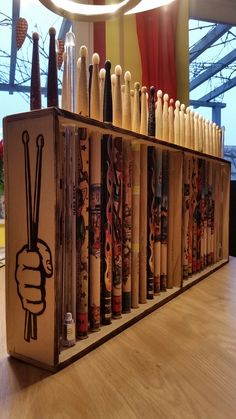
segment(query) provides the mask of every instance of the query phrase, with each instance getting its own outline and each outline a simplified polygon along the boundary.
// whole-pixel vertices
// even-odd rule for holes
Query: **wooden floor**
[[[117,336],[75,363],[54,375],[12,359],[7,356],[5,346],[4,291],[4,268],[0,268],[0,419],[85,419],[89,418],[104,419],[129,419],[133,418],[162,419],[236,419],[236,257],[225,267]]]

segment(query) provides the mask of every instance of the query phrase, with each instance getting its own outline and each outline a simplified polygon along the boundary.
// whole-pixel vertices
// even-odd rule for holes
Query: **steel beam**
[[[66,34],[70,29],[72,25],[72,24],[71,20],[64,18],[63,19],[60,30],[59,29],[58,39],[62,39],[65,40],[65,36]]]
[[[226,107],[226,103],[220,102],[212,102],[200,100],[191,100],[190,98],[190,105],[194,106],[194,108],[203,107],[220,108],[224,108]]]
[[[217,62],[212,64],[210,67],[190,82],[190,91],[191,91],[196,88],[203,83],[213,76],[236,60],[236,48],[229,53]]]
[[[194,45],[190,50],[190,59],[189,61],[190,63],[194,60],[213,44],[215,42],[227,32],[231,29],[232,25],[217,24],[213,29],[212,29]]]
[[[205,95],[198,100],[202,101],[209,101],[219,96],[229,90],[236,86],[236,76],[225,83],[221,85],[209,93]]]

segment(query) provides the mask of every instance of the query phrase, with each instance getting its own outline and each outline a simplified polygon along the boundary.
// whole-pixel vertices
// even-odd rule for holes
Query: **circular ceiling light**
[[[125,14],[129,14],[136,13],[156,8],[170,3],[175,0],[124,0],[117,3],[104,5],[99,5],[85,4],[75,0],[40,0],[41,3],[52,11],[60,15],[69,19],[83,21],[102,21]]]

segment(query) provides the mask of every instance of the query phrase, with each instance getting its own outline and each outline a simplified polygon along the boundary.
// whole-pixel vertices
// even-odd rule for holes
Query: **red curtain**
[[[161,89],[163,93],[168,93],[170,98],[176,100],[177,92],[176,58],[176,37],[178,13],[178,0],[169,5],[145,12],[136,14],[136,22],[138,39],[142,65],[142,84],[148,87],[148,88],[153,85],[156,89]]]
[[[95,22],[94,25],[94,52],[98,53],[100,57],[100,67],[104,67],[104,65],[106,58],[106,26],[105,22]],[[95,5],[100,5],[105,4],[105,0],[94,0],[93,3]]]

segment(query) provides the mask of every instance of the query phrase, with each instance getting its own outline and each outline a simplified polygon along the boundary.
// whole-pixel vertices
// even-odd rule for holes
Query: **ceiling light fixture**
[[[131,14],[153,9],[161,6],[166,5],[174,1],[175,0],[124,0],[117,3],[110,4],[104,5],[99,5],[85,4],[75,0],[40,0],[41,3],[52,11],[64,17],[75,20],[84,21],[104,21],[113,17],[119,16],[125,14]]]

